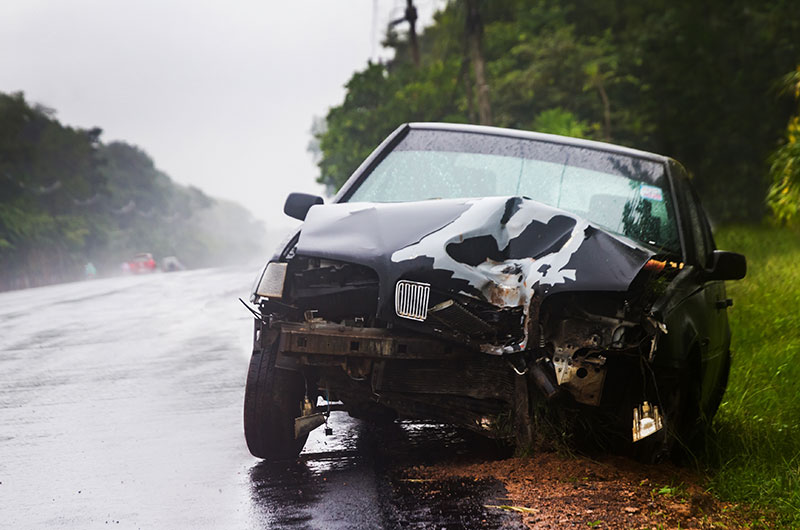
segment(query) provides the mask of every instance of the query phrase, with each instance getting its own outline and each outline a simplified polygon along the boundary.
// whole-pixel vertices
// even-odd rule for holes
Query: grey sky
[[[0,92],[24,91],[29,100],[54,108],[61,122],[78,127],[101,126],[105,142],[118,139],[143,147],[154,159],[158,167],[182,184],[192,184],[212,195],[234,199],[274,227],[287,225],[281,210],[286,194],[291,191],[321,192],[314,182],[318,172],[306,150],[313,115],[321,116],[344,97],[344,84],[355,70],[363,68],[371,55],[382,53],[378,44],[389,19],[401,16],[405,0],[343,0],[289,1],[245,0],[218,2],[179,0],[4,0],[0,9]],[[416,0],[422,22],[430,21],[434,10],[443,0]]]

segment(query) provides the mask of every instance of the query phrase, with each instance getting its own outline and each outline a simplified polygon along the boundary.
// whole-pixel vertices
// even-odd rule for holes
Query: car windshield
[[[646,244],[676,252],[680,250],[671,196],[663,164],[635,157],[572,145],[469,132],[412,129],[380,162],[345,200],[349,202],[400,202],[450,198],[470,198],[494,196],[521,196],[579,215],[606,230]]]

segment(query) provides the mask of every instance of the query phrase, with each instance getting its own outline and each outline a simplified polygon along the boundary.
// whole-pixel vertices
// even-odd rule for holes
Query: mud
[[[526,528],[538,530],[568,528],[649,529],[669,530],[673,529],[752,528],[753,521],[762,517],[746,506],[720,502],[702,488],[704,477],[685,468],[679,468],[666,464],[646,466],[622,457],[605,457],[600,459],[544,453],[526,457],[489,462],[474,462],[461,465],[436,465],[419,467],[409,470],[409,476],[422,480],[444,480],[456,477],[465,480],[475,477],[496,479],[506,486],[511,504],[499,509],[521,512]],[[766,527],[770,524],[762,519]]]

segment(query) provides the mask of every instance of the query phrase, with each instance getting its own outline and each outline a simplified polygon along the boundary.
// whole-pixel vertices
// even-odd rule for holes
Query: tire
[[[726,351],[724,357],[719,379],[715,387],[710,400],[704,412],[704,421],[709,429],[710,425],[721,403],[728,384],[731,365],[731,356],[730,351]]]
[[[246,382],[244,406],[244,430],[247,446],[253,456],[271,461],[295,459],[301,451],[307,440],[307,435],[296,440],[294,436],[294,419],[302,414],[302,406],[305,395],[305,385],[302,373],[277,368],[274,363],[277,356],[277,342],[269,351],[256,349],[251,358]]]
[[[685,413],[686,420],[683,426],[680,441],[673,450],[673,459],[676,463],[683,464],[695,463],[700,456],[707,455],[708,447],[707,440],[712,429],[712,421],[720,405],[727,386],[731,364],[730,352],[726,352],[720,372],[718,380],[704,409],[701,409],[701,390],[699,380],[695,380],[695,384],[692,388],[693,392],[688,409]]]
[[[633,455],[636,460],[648,464],[656,464],[669,460],[678,444],[676,443],[680,437],[680,429],[683,422],[682,411],[686,398],[687,392],[685,384],[674,383],[667,388],[661,387],[661,404],[654,400],[650,403],[658,405],[664,418],[664,427],[657,432],[637,442],[633,442]]]
[[[633,443],[634,458],[645,463],[659,463],[670,459],[677,464],[682,464],[691,460],[702,443],[703,435],[699,408],[700,390],[700,382],[696,374],[687,368],[661,378],[658,383],[661,411],[665,419],[664,428],[641,441]],[[658,404],[657,400],[651,402]]]

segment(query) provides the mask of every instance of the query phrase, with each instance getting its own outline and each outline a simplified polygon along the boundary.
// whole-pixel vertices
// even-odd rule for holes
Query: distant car
[[[185,270],[185,267],[176,256],[166,256],[161,261],[161,270],[165,272],[175,272]]]
[[[730,364],[730,336],[724,280],[742,279],[747,269],[744,255],[716,250],[707,219],[682,166],[671,158],[604,143],[497,128],[441,124],[406,124],[397,129],[360,166],[329,205],[313,195],[290,194],[284,212],[305,222],[264,268],[251,297],[260,312],[255,321],[255,340],[245,392],[244,423],[246,440],[252,455],[271,460],[297,456],[310,430],[324,421],[315,405],[319,396],[340,400],[353,416],[373,418],[409,417],[459,425],[489,436],[526,444],[535,439],[540,411],[561,411],[560,418],[581,418],[600,427],[608,445],[626,446],[644,460],[657,460],[700,437],[717,409],[726,386]]]
[[[151,253],[141,253],[134,256],[133,259],[127,262],[129,271],[134,274],[147,273],[156,271],[157,265]]]

